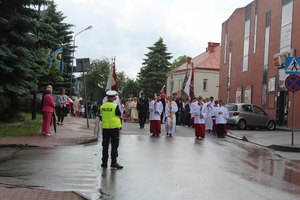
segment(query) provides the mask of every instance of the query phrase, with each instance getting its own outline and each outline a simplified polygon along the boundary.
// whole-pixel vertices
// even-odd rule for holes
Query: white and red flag
[[[116,72],[115,57],[112,63],[111,68],[107,82],[106,89],[107,90],[113,90],[117,92],[118,92],[118,84]]]
[[[165,85],[164,85],[161,90],[160,93],[161,98],[167,99],[166,94],[164,89]]]

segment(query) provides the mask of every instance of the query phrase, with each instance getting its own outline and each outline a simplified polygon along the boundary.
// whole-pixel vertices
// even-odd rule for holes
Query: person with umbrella
[[[44,95],[43,101],[43,105],[42,109],[43,117],[42,130],[42,134],[46,136],[51,136],[50,130],[50,126],[53,112],[54,112],[54,108],[56,105],[51,95],[52,93],[52,87],[47,87],[45,97]]]

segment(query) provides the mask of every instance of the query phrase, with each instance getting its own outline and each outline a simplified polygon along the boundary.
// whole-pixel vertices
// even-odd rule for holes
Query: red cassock
[[[194,124],[195,132],[195,136],[198,137],[205,137],[205,124]]]
[[[159,120],[150,120],[150,133],[158,134],[161,133],[161,121]]]

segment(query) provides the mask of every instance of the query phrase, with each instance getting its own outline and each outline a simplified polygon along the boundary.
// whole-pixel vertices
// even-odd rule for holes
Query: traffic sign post
[[[292,92],[293,92],[292,99],[292,145],[294,145],[294,109],[295,111],[294,106],[294,97],[295,92],[299,91],[300,89],[300,77],[297,75],[293,74],[289,76],[288,76],[285,81],[285,85],[288,90]]]

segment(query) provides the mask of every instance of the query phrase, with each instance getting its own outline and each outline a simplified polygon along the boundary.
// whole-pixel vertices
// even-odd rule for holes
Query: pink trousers
[[[52,112],[43,112],[43,118],[42,129],[42,133],[49,133],[50,131],[50,127],[52,116]]]

